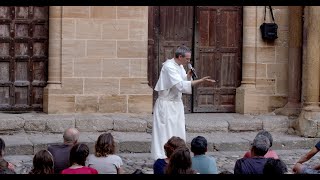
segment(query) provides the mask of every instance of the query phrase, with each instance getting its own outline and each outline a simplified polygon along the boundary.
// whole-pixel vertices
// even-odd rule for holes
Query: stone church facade
[[[153,8],[146,6],[49,6],[48,11],[48,69],[46,87],[44,87],[42,96],[43,100],[42,111],[49,114],[84,113],[143,113],[148,114],[152,113],[153,101],[155,97],[150,80],[151,74],[155,73],[150,68],[151,59],[155,56],[150,57],[150,29],[151,18],[150,13]],[[237,20],[241,26],[237,41],[240,45],[238,56],[241,63],[236,65],[241,70],[235,75],[239,80],[231,93],[227,95],[221,94],[217,101],[224,101],[232,105],[226,112],[234,112],[244,114],[262,114],[272,112],[288,116],[295,115],[297,119],[294,126],[300,131],[302,136],[313,137],[318,137],[318,121],[320,117],[319,100],[320,88],[320,48],[319,44],[320,36],[320,8],[315,6],[272,6],[275,20],[278,25],[278,38],[272,42],[262,40],[259,27],[263,23],[264,13],[264,6],[244,6],[237,9],[241,16]],[[215,8],[207,10],[211,12],[223,13],[225,9]],[[231,14],[237,11],[229,10],[230,18],[239,16]],[[267,11],[266,21],[271,22],[271,17]],[[161,7],[155,13],[165,14]],[[155,57],[162,57],[161,52],[156,52],[160,55]],[[199,14],[194,14],[196,21]],[[210,96],[206,96],[209,103]],[[204,99],[199,96],[199,101]],[[205,12],[199,10],[200,14]],[[212,103],[217,99],[213,98]]]

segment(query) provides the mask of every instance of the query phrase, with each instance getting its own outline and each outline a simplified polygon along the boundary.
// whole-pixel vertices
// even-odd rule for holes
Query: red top
[[[72,168],[68,168],[61,171],[61,174],[98,174],[98,171],[96,169],[84,166],[83,167],[74,169]]]
[[[263,156],[266,158],[270,158],[279,159],[279,158],[275,151],[271,150],[270,150]],[[249,151],[245,153],[244,158],[250,158],[251,156],[251,152]]]

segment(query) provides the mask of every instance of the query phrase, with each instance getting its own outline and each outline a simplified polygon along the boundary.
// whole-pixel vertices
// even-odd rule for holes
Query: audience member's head
[[[257,135],[253,141],[251,151],[252,157],[257,156],[264,156],[268,151],[270,146],[270,142],[268,138],[266,136],[262,135]]]
[[[274,175],[277,174],[284,174],[288,172],[288,170],[286,164],[281,160],[280,159],[268,158],[268,159],[265,164],[264,166],[263,173],[264,174]]]
[[[270,145],[271,148],[273,144],[273,138],[271,134],[270,132],[269,134],[269,132],[265,130],[262,130],[258,132],[257,135],[263,135],[265,136],[269,139]]]
[[[54,165],[53,158],[50,152],[46,150],[40,150],[34,155],[33,162],[33,169],[28,173],[31,174],[53,174],[54,172]]]
[[[3,157],[4,155],[5,147],[5,143],[3,139],[1,137],[0,139],[0,157]]]
[[[170,158],[169,163],[166,169],[166,174],[195,174],[196,172],[191,168],[192,166],[192,162],[190,153],[189,149],[185,146],[180,146],[182,147],[178,147],[172,154]]]
[[[79,134],[80,134],[78,130],[75,128],[70,128],[66,129],[63,135],[64,143],[66,144],[73,145],[77,143],[79,138]]]
[[[168,158],[170,158],[174,150],[178,148],[178,147],[185,146],[186,148],[186,144],[185,141],[181,138],[176,136],[172,136],[165,144],[164,147],[165,153]]]
[[[110,154],[114,154],[115,152],[115,144],[114,139],[111,133],[104,133],[99,136],[95,145],[95,156],[100,157],[104,157]]]
[[[202,136],[198,136],[194,138],[191,142],[191,150],[194,154],[195,155],[201,155],[206,153],[207,151],[207,140]]]
[[[70,152],[70,165],[74,165],[75,164],[85,166],[86,158],[88,157],[89,153],[89,148],[86,144],[80,143],[73,146]]]

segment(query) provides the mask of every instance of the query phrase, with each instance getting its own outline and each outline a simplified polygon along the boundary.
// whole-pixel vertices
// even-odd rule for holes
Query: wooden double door
[[[46,85],[47,81],[48,47],[48,6],[0,6],[0,111],[41,111],[43,106],[43,89]]]
[[[175,49],[179,46],[184,45],[192,49],[192,63],[199,77],[210,76],[217,81],[215,84],[201,84],[193,89],[193,95],[183,95],[183,99],[186,113],[197,112],[235,112],[235,102],[236,88],[241,84],[241,63],[242,41],[242,7],[231,6],[153,6],[149,8],[148,39],[148,75],[149,85],[154,88],[159,76],[162,64],[165,60],[173,58]],[[154,103],[158,94],[154,91]]]

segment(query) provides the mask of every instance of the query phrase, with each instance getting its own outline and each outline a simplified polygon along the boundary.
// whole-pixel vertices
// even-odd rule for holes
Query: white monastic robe
[[[153,116],[153,125],[152,136],[151,151],[151,155],[154,160],[161,158],[161,159],[166,158],[164,148],[164,144],[173,136],[177,136],[185,140],[186,140],[185,125],[185,121],[184,106],[182,100],[182,93],[192,94],[191,81],[187,81],[187,75],[183,65],[179,65],[172,59],[168,59],[163,64],[159,78],[154,91],[158,91],[158,98],[155,103],[154,107]]]

